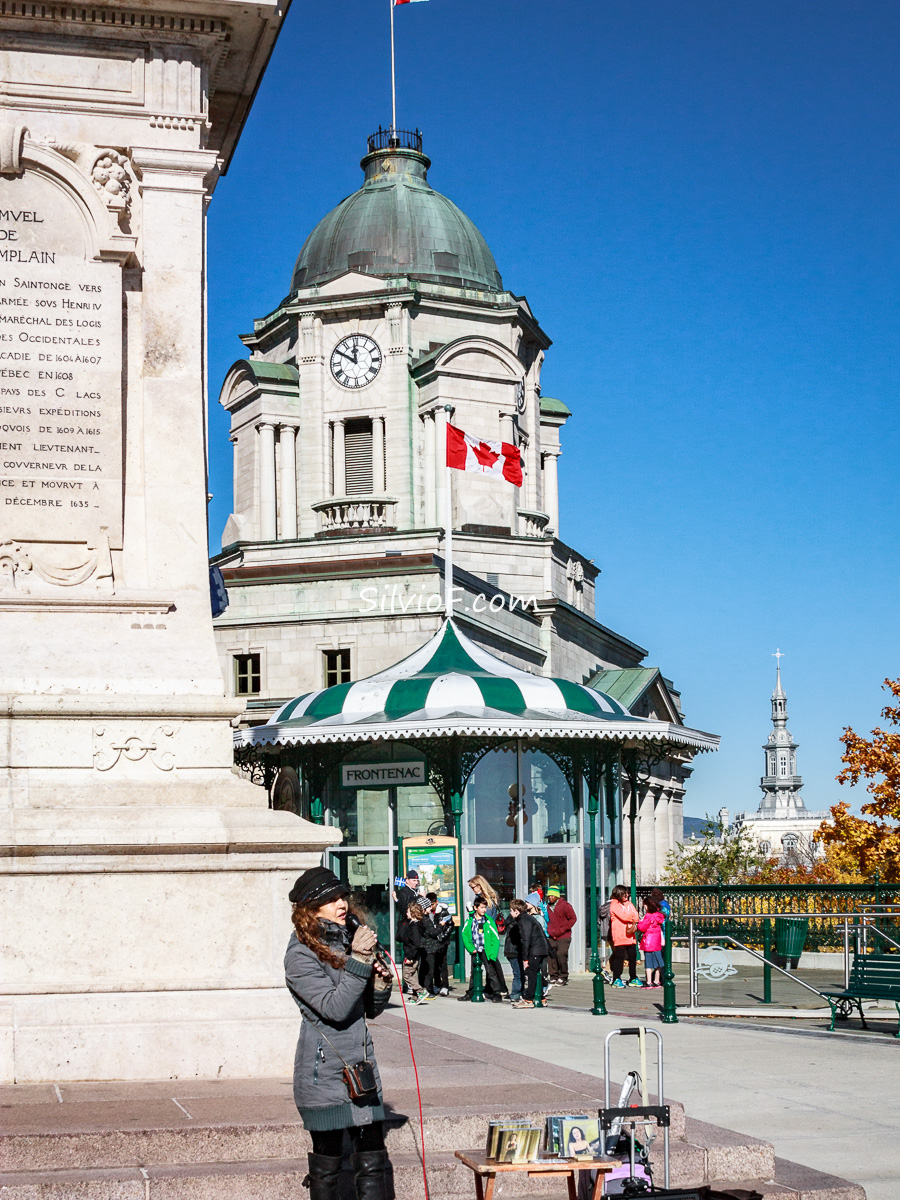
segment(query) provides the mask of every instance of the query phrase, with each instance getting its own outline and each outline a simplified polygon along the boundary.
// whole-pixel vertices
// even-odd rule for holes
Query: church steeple
[[[780,672],[780,658],[785,655],[778,648],[773,656],[776,660],[776,686],[772,696],[772,721],[776,728],[785,726],[787,718],[786,696],[783,690]]]
[[[772,813],[780,816],[799,815],[805,812],[805,804],[801,795],[802,779],[797,772],[796,754],[798,747],[787,728],[787,701],[780,674],[780,659],[783,655],[779,648],[773,655],[776,659],[776,685],[771,698],[773,729],[763,747],[765,754],[765,771],[760,783],[763,796],[759,811]]]

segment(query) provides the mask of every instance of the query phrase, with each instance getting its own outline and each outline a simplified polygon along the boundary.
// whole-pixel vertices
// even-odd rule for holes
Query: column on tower
[[[385,472],[385,418],[381,416],[374,416],[372,427],[373,482],[373,491],[377,496],[382,494],[386,491]]]
[[[276,474],[275,451],[275,425],[269,422],[261,422],[258,426],[259,484],[259,535],[261,541],[274,541],[277,535],[276,526]]]
[[[424,453],[423,476],[424,514],[424,523],[427,528],[434,528],[438,523],[436,499],[437,495],[437,485],[435,461],[436,453],[436,423],[434,410],[430,410],[422,414],[424,429]]]
[[[346,494],[345,447],[344,436],[345,430],[343,420],[336,420],[332,425],[333,477],[332,495],[342,497]]]
[[[281,506],[281,525],[280,536],[282,540],[296,539],[298,535],[297,522],[296,430],[293,425],[283,424],[280,428],[281,459],[280,464]]]
[[[557,461],[560,451],[556,448],[542,451],[544,507],[549,516],[549,525],[557,537],[559,536],[558,467]]]

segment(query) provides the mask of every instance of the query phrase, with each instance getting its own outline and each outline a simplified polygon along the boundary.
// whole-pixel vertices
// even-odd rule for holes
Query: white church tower
[[[765,752],[765,771],[760,783],[763,796],[758,812],[769,814],[776,818],[805,816],[807,812],[801,793],[802,779],[798,773],[796,755],[798,747],[787,727],[787,700],[783,689],[780,671],[780,660],[782,653],[779,649],[776,653],[776,685],[771,700],[773,728],[763,748]]]
[[[822,851],[813,843],[813,835],[823,820],[829,817],[829,812],[812,812],[807,809],[801,794],[803,783],[797,769],[797,745],[787,727],[787,700],[780,673],[780,659],[784,656],[780,649],[775,652],[776,664],[776,684],[771,699],[772,730],[763,746],[765,757],[764,773],[759,783],[763,794],[757,813],[736,813],[734,828],[743,828],[749,832],[763,853],[783,860],[798,856],[805,859]]]

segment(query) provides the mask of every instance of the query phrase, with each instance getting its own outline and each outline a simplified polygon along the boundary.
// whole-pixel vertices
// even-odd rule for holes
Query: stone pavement
[[[167,1083],[49,1084],[0,1087],[0,1198],[6,1200],[292,1200],[301,1195],[308,1142],[291,1099],[289,1079],[184,1081]],[[512,1012],[507,1005],[461,1005],[450,997],[410,1010],[422,1089],[432,1200],[451,1200],[471,1194],[471,1180],[453,1159],[452,1150],[481,1143],[489,1114],[593,1110],[602,1102],[602,1033],[622,1022],[559,1007],[542,1012]],[[822,1172],[821,1139],[803,1149],[814,1170],[776,1160],[770,1140],[749,1129],[755,1114],[746,1108],[717,1105],[734,1073],[728,1057],[743,1058],[733,1030],[683,1025],[663,1028],[669,1055],[666,1095],[673,1108],[673,1184],[687,1186],[709,1181],[753,1183],[768,1200],[864,1200],[860,1189]],[[389,1144],[399,1200],[417,1200],[423,1194],[416,1098],[403,1013],[396,1004],[372,1026],[388,1104],[397,1117],[389,1131]],[[546,1183],[526,1180],[503,1187],[509,1198],[557,1194]],[[795,1100],[779,1090],[779,1063],[770,1061],[773,1077],[762,1115],[779,1103],[788,1111]],[[617,1078],[633,1064],[622,1057],[613,1062]],[[747,1039],[746,1057],[755,1057],[754,1034],[738,1033]],[[882,1200],[895,1193],[872,1191],[869,1200]],[[693,1096],[687,1116],[678,1099]],[[285,1046],[286,1070],[294,1047]],[[881,1128],[877,1120],[868,1129],[876,1136]],[[876,1045],[882,1056],[894,1046]]]
[[[663,1033],[666,1092],[683,1103],[689,1116],[772,1142],[776,1155],[862,1184],[869,1200],[897,1200],[900,1195],[900,1139],[896,1134],[900,1097],[900,1044],[892,1035],[897,1027],[895,1015],[877,1023],[879,1032],[860,1034],[858,1020],[846,1023],[855,1032],[828,1034],[823,1021],[770,1022],[694,1018],[656,1027]],[[554,988],[546,1010],[512,1011],[509,1006],[460,1004],[451,999],[437,999],[409,1011],[416,1024],[461,1034],[493,1047],[528,1053],[534,1058],[603,1077],[603,1037],[611,1029],[640,1019],[649,1023],[658,1021],[662,991],[607,988],[608,1017],[590,1015],[590,977],[573,977],[567,988]],[[719,988],[717,1003],[730,996],[740,1001],[757,990],[748,970],[708,988]],[[613,1076],[636,1065],[624,1056],[634,1048],[614,1042]],[[686,987],[686,971],[675,970]],[[682,988],[679,1001],[688,1001]]]

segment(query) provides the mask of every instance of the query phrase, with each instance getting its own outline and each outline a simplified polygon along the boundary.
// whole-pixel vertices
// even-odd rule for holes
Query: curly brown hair
[[[346,955],[336,952],[327,946],[321,939],[321,920],[318,915],[319,906],[309,906],[294,903],[292,907],[292,921],[298,940],[310,948],[320,961],[340,970],[346,964]],[[350,906],[348,913],[352,912],[360,920],[360,915]]]

